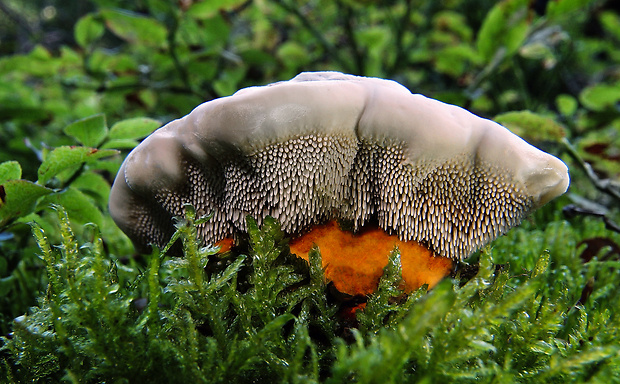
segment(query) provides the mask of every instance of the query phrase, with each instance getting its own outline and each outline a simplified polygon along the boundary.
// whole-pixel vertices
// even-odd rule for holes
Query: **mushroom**
[[[215,215],[198,229],[205,242],[216,243],[246,229],[245,217],[250,214],[259,222],[268,215],[278,219],[286,233],[297,236],[334,219],[350,223],[354,232],[363,232],[364,227],[373,223],[386,235],[403,243],[415,242],[423,245],[432,255],[450,260],[461,260],[519,223],[528,213],[566,191],[569,181],[567,166],[560,160],[537,149],[498,124],[479,117],[463,109],[412,93],[394,81],[348,75],[335,72],[303,73],[288,81],[243,89],[233,95],[201,104],[189,114],[158,129],[131,152],[122,165],[112,188],[109,205],[111,215],[120,228],[131,238],[138,250],[145,251],[150,243],[162,246],[168,242],[174,230],[172,217],[182,216],[184,203],[190,203],[200,212]]]

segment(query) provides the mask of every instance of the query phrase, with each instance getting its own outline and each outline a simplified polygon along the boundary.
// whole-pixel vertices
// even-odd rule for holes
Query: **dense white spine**
[[[215,217],[201,226],[200,232],[206,242],[214,242],[246,229],[245,217],[250,214],[260,222],[267,214],[279,220],[284,231],[295,235],[315,224],[331,219],[350,221],[356,231],[373,219],[388,233],[397,235],[403,240],[421,242],[440,255],[461,259],[517,224],[533,209],[565,191],[568,185],[567,167],[559,160],[532,147],[500,126],[455,107],[409,93],[405,88],[391,81],[362,78],[334,73],[303,74],[289,82],[243,90],[236,95],[203,104],[186,117],[171,123],[154,133],[130,154],[122,166],[111,192],[110,211],[119,225],[142,250],[149,242],[163,246],[173,233],[172,216],[183,216],[183,204],[190,203],[202,214],[213,213]]]

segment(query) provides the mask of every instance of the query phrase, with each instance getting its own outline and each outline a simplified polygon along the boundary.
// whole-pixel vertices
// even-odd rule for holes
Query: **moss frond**
[[[478,272],[471,279],[446,279],[429,291],[424,288],[406,295],[402,291],[399,251],[391,253],[377,292],[367,298],[364,310],[357,312],[357,323],[342,316],[342,298],[333,296],[324,274],[319,249],[311,250],[307,265],[289,254],[286,240],[276,220],[268,218],[261,227],[248,217],[249,247],[244,254],[218,253],[216,248],[199,244],[196,227],[201,221],[188,206],[168,247],[153,250],[143,271],[107,257],[97,226],[89,226],[89,240],[80,245],[61,206],[56,208],[61,236],[59,246],[53,246],[45,232],[36,222],[31,225],[48,275],[48,290],[28,313],[15,320],[10,338],[2,338],[0,373],[10,382],[38,381],[51,382],[138,382],[147,374],[150,382],[357,382],[361,383],[436,382],[620,382],[619,316],[612,308],[620,306],[617,290],[618,261],[593,258],[584,264],[576,254],[575,229],[559,221],[542,230],[519,228],[478,254]],[[175,241],[181,241],[183,257],[165,255]],[[594,236],[600,232],[587,230],[578,236]]]

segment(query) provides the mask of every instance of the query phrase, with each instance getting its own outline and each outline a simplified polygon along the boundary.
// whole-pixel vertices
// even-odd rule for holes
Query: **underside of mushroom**
[[[379,228],[405,242],[414,241],[424,245],[434,254],[460,260],[517,224],[534,209],[566,191],[569,181],[568,170],[562,161],[533,147],[498,124],[474,115],[463,109],[415,94],[393,81],[352,76],[334,72],[301,73],[290,81],[243,89],[231,96],[204,103],[183,118],[173,121],[156,131],[131,152],[120,169],[110,195],[110,211],[115,221],[141,251],[151,244],[162,246],[168,242],[174,230],[172,217],[183,216],[183,204],[190,203],[201,213],[213,213],[214,217],[199,228],[205,242],[213,243],[245,230],[245,216],[250,215],[259,221],[266,216],[277,218],[287,234],[296,235],[331,220],[348,221],[356,232],[370,222],[376,222]]]

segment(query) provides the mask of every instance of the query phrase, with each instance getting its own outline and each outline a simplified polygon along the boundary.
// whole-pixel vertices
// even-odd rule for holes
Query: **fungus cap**
[[[164,245],[173,233],[172,216],[182,216],[184,203],[190,203],[201,213],[214,213],[214,217],[198,229],[204,240],[211,243],[245,230],[245,217],[250,214],[259,221],[268,214],[279,220],[285,233],[298,234],[314,225],[333,219],[350,221],[356,231],[373,219],[387,233],[397,235],[402,241],[419,241],[438,255],[461,259],[517,224],[531,211],[566,191],[569,183],[568,169],[562,161],[533,147],[498,124],[474,115],[464,109],[411,93],[398,83],[383,79],[359,77],[333,72],[301,73],[290,81],[243,89],[233,95],[201,104],[189,114],[157,130],[132,151],[121,166],[110,195],[110,212],[116,222],[141,251],[151,244]]]

